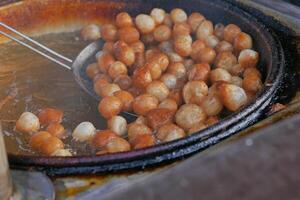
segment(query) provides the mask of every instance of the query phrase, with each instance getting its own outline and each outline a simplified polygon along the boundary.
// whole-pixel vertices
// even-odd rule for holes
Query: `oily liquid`
[[[5,148],[3,137],[1,131],[0,133],[0,199],[3,200],[9,199],[12,193],[12,186],[9,170]]]
[[[25,134],[20,134],[14,130],[15,122],[24,111],[29,111],[37,114],[39,109],[47,107],[53,107],[58,108],[64,111],[64,118],[62,123],[67,131],[68,137],[63,140],[67,148],[75,149],[74,155],[91,155],[91,151],[87,145],[73,141],[70,135],[72,131],[80,122],[89,121],[93,123],[97,129],[104,129],[106,125],[106,121],[100,116],[97,110],[98,102],[91,97],[81,89],[74,79],[72,72],[63,68],[20,45],[13,42],[0,45],[0,100],[4,99],[11,90],[16,90],[17,94],[16,98],[5,104],[0,111],[0,120],[2,121],[4,137],[8,153],[23,155],[38,155],[28,147],[29,136]],[[74,59],[83,48],[88,44],[79,39],[79,33],[54,33],[33,38],[69,58]]]

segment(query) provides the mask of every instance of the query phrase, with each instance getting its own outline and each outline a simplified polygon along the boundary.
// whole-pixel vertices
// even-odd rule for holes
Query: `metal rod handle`
[[[43,52],[24,42],[9,34],[2,31],[0,31],[0,34],[20,44],[25,47],[26,47],[44,57],[52,61],[69,70],[71,70],[72,69],[70,65],[66,64],[52,56],[47,54],[52,54],[56,56],[62,60],[70,64],[73,62],[72,60],[64,56],[45,46],[34,40],[23,34],[11,27],[1,22],[0,21],[0,26],[4,27],[5,28],[19,36],[23,39],[32,43],[43,49],[46,53]]]

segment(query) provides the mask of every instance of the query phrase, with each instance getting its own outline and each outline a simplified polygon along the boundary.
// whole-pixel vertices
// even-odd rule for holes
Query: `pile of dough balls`
[[[97,130],[91,122],[82,122],[73,130],[72,137],[79,142],[87,142],[100,155],[108,153],[121,152],[148,147],[161,143],[180,139],[204,129],[218,122],[222,113],[235,112],[248,103],[262,88],[261,73],[256,69],[259,58],[258,52],[252,49],[252,39],[250,35],[244,32],[235,24],[214,24],[200,13],[196,12],[192,13],[188,16],[184,10],[176,8],[167,13],[163,9],[155,8],[149,14],[140,14],[134,17],[125,12],[119,13],[112,24],[105,24],[100,27],[92,24],[83,28],[81,33],[84,40],[95,40],[101,38],[105,41],[103,49],[96,54],[96,62],[89,64],[86,68],[86,74],[94,82],[94,90],[101,98],[98,107],[99,112],[107,121],[107,130]],[[40,124],[50,119],[37,118],[31,113],[24,113],[17,122],[17,129],[22,132],[35,133],[31,138],[31,147],[47,155],[54,155],[59,154],[45,147],[45,143],[38,140],[55,140],[51,146],[62,150],[64,145],[60,141],[56,131],[62,129],[59,120],[52,123],[47,122],[47,131],[38,132]],[[139,117],[130,124],[119,114],[124,111],[135,113]]]

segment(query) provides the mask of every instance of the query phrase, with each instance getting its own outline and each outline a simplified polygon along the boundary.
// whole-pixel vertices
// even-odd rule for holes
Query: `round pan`
[[[148,13],[154,7],[161,7],[169,11],[173,8],[178,7],[182,8],[189,13],[196,11],[203,13],[207,18],[215,23],[220,22],[225,24],[234,23],[240,26],[242,30],[250,34],[254,41],[254,48],[260,53],[260,62],[258,67],[261,71],[264,77],[264,87],[252,103],[222,120],[218,123],[204,130],[182,139],[154,146],[149,148],[127,152],[96,156],[53,157],[12,155],[9,155],[9,160],[12,167],[24,169],[35,169],[44,171],[50,175],[82,174],[87,173],[95,173],[116,171],[139,168],[156,165],[177,159],[180,159],[197,152],[217,143],[252,124],[262,117],[268,106],[276,99],[278,90],[282,84],[283,76],[285,72],[285,60],[283,50],[279,41],[266,27],[248,14],[240,9],[220,0],[213,0],[209,1],[203,0],[177,1],[148,1],[137,0],[133,1],[109,1],[115,5],[121,4],[114,10],[108,12],[116,13],[120,10],[125,10],[134,15],[143,12]],[[103,4],[108,3],[108,1],[99,1],[99,4]],[[78,64],[85,64],[77,59]]]

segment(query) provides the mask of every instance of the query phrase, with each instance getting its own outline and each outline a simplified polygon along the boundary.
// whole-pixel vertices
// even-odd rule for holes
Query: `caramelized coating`
[[[217,68],[213,70],[212,70],[210,74],[210,79],[212,83],[219,82],[217,81],[222,81],[230,83],[231,81],[232,76],[231,75],[228,71],[222,68]]]
[[[111,54],[113,54],[113,50],[114,42],[113,42],[108,41],[104,43],[102,50]]]
[[[53,123],[49,125],[48,126],[46,130],[48,132],[52,135],[59,138],[63,138],[65,133],[65,129],[63,125],[59,123]]]
[[[106,41],[107,42],[113,42],[117,40],[117,28],[112,24],[105,24],[101,26],[101,33],[102,39]]]
[[[155,22],[151,16],[144,14],[139,14],[135,19],[135,23],[140,32],[144,34],[150,33],[154,30],[155,26]]]
[[[148,85],[146,90],[148,94],[150,94],[154,96],[160,101],[162,101],[167,98],[169,94],[169,90],[168,88],[163,82],[159,81],[154,81],[152,82]]]
[[[209,64],[205,63],[200,63],[202,64],[197,64],[193,65],[192,69],[188,72],[188,79],[191,81],[203,81],[207,83],[209,76],[210,71],[210,67]]]
[[[231,83],[240,87],[242,87],[243,79],[238,76],[232,76],[231,81]]]
[[[232,84],[226,83],[222,83],[218,85],[218,91],[220,98],[227,109],[231,111],[236,111],[240,108],[247,103],[247,96],[244,90],[244,89]]]
[[[119,13],[116,17],[116,24],[118,28],[128,27],[133,26],[133,21],[130,15],[126,12],[123,12]]]
[[[144,124],[134,123],[133,123],[128,126],[128,138],[130,143],[134,143],[137,137],[139,137],[141,135],[150,135],[152,134],[152,130],[146,125]]]
[[[169,123],[173,122],[174,112],[168,109],[164,108],[155,108],[157,109],[153,109],[147,113],[146,117],[149,125],[153,130],[157,130],[158,129],[162,126]]]
[[[108,153],[112,153],[123,152],[130,151],[131,148],[129,143],[124,139],[119,137],[115,138],[113,138],[110,140],[108,142],[105,148],[105,149]]]
[[[177,79],[183,78],[186,74],[186,69],[184,65],[182,64],[184,63],[178,62],[174,62],[176,63],[171,63],[168,67],[167,71],[169,74],[173,74]]]
[[[97,75],[100,71],[98,67],[98,64],[96,63],[91,63],[93,64],[89,64],[86,68],[86,73],[89,78],[92,79]]]
[[[156,27],[153,32],[153,36],[156,41],[161,42],[169,40],[171,37],[171,30],[168,26],[164,25],[160,25]]]
[[[126,135],[127,131],[127,122],[125,118],[121,116],[113,116],[112,118],[108,120],[107,125],[108,129],[109,129],[116,133],[117,135],[122,136]]]
[[[140,67],[142,68],[137,68],[134,72],[132,78],[132,83],[135,87],[140,88],[146,88],[152,81],[152,77],[150,71],[147,67]]]
[[[245,90],[249,92],[256,93],[260,91],[262,87],[262,83],[260,77],[260,73],[259,75],[255,73],[244,73],[245,75],[244,74],[244,79],[242,81],[242,85]]]
[[[133,42],[138,42],[140,38],[140,34],[138,30],[136,28],[132,27],[123,27],[118,30],[118,39],[127,43],[128,44],[135,43]]]
[[[207,48],[200,49],[198,52],[198,55],[196,61],[203,63],[207,63],[211,64],[213,63],[216,56],[216,52],[214,51],[215,50],[209,47],[205,47]]]
[[[130,66],[134,63],[135,59],[135,54],[132,48],[126,44],[125,44],[121,41],[119,41],[114,44],[114,54],[117,60],[122,62],[123,63],[127,66]]]
[[[226,51],[228,51],[232,52],[233,51],[233,47],[231,43],[228,42],[223,40],[224,41],[220,41],[215,48],[216,52],[218,53]]]
[[[196,34],[197,39],[201,39],[204,40],[209,36],[213,34],[214,28],[212,22],[208,20],[204,20],[198,27]]]
[[[177,89],[173,89],[175,90],[170,91],[168,98],[175,100],[178,106],[182,105],[183,101],[182,91]]]
[[[115,92],[114,95],[116,97],[120,100],[121,100],[123,107],[122,105],[122,110],[125,111],[132,111],[132,103],[134,99],[133,95],[130,93],[126,91],[122,90]]]
[[[101,38],[100,28],[96,25],[94,24],[90,24],[82,28],[81,33],[82,38],[85,40],[96,40],[100,38]]]
[[[118,135],[114,132],[110,130],[101,130],[96,133],[91,142],[91,144],[94,148],[98,149],[105,148],[109,142],[109,141],[113,139],[118,138]]]
[[[168,109],[173,112],[176,112],[178,108],[177,104],[175,100],[170,98],[168,98],[164,100],[159,104],[158,108],[163,108]]]
[[[108,97],[104,97],[100,102],[98,106],[98,110],[99,112],[104,118],[109,119],[116,115],[118,115],[121,111],[123,107],[123,105],[122,101],[118,98],[114,96],[106,96]]]
[[[182,128],[186,130],[188,130],[197,124],[198,124],[205,121],[206,117],[206,115],[202,108],[199,106],[195,104],[185,104],[179,108],[175,116],[175,120],[178,125]]]
[[[185,131],[176,125],[171,123],[165,125],[160,128],[159,129],[156,135],[159,140],[164,142],[168,142],[171,141],[185,137]]]
[[[192,51],[192,37],[189,35],[178,35],[174,40],[174,48],[175,52],[179,54],[181,56],[185,57],[190,55]]]
[[[191,29],[190,25],[188,23],[184,22],[180,23],[176,23],[173,27],[172,34],[173,38],[175,38],[179,36],[188,35],[190,34],[192,30]]]
[[[110,83],[111,81],[110,76],[109,78],[105,78],[107,77],[107,75],[101,74],[99,74],[99,78],[98,76],[96,80],[95,78],[94,85],[94,89],[95,93],[99,95],[100,97],[101,95],[103,85],[104,86]]]
[[[119,76],[115,77],[114,82],[116,84],[123,90],[125,90],[129,88],[131,86],[132,82],[131,78],[127,75],[121,74],[122,75],[117,75]]]
[[[213,48],[215,48],[218,44],[220,42],[218,38],[219,37],[217,37],[213,35],[210,35],[206,37],[204,41],[207,46]]]
[[[183,10],[179,8],[177,8],[173,9],[170,13],[170,16],[172,20],[175,24],[178,23],[185,22],[187,19],[187,15],[184,10]]]
[[[140,115],[144,115],[145,116],[149,111],[158,107],[158,103],[159,103],[158,99],[154,96],[150,94],[144,94],[135,98],[133,102],[133,110],[136,114]]]
[[[241,30],[237,25],[233,24],[228,24],[224,29],[223,36],[224,40],[232,44],[233,44],[234,40],[238,35],[241,31]]]
[[[168,56],[166,54],[162,53],[156,53],[149,61],[150,63],[153,62],[157,63],[160,67],[162,71],[165,71],[167,68],[170,62]]]
[[[139,40],[138,41],[131,43],[130,46],[132,48],[135,53],[141,53],[145,52],[145,47],[144,43]]]
[[[178,54],[174,52],[168,52],[170,53],[165,53],[168,55],[170,62],[182,62],[183,60],[183,58]]]
[[[110,83],[103,85],[100,89],[100,96],[102,97],[113,96],[113,95],[116,91],[120,91],[121,90],[119,86],[117,84],[111,83]]]
[[[166,73],[162,75],[160,79],[170,90],[173,89],[175,89],[177,83],[177,79],[176,76],[170,73]]]
[[[222,51],[224,52],[220,52],[217,56],[215,60],[215,67],[219,68],[223,68],[227,70],[227,71],[231,71],[232,67],[237,64],[237,58],[231,53],[233,52],[227,51]]]
[[[196,32],[198,27],[199,27],[199,26],[205,19],[205,17],[201,14],[197,12],[192,13],[188,18],[188,21],[187,22],[190,26],[192,30],[192,32]]]
[[[115,62],[115,61],[114,57],[109,53],[103,51],[98,54],[97,61],[100,72],[105,73],[107,73],[108,69],[111,64]]]
[[[37,132],[40,128],[40,122],[38,117],[32,113],[30,112],[24,112],[19,118],[16,123],[16,130],[23,133],[31,134]]]
[[[39,151],[44,143],[46,143],[49,138],[53,137],[49,132],[43,131],[39,131],[41,132],[36,133],[32,136],[31,137],[29,141],[29,144],[31,148],[37,151]]]
[[[143,134],[145,135],[139,135],[134,141],[134,143],[132,143],[134,149],[140,149],[148,147],[154,146],[156,142],[155,143],[155,139],[153,135],[147,134]]]
[[[127,68],[125,64],[119,61],[117,61],[113,63],[109,66],[108,73],[111,78],[114,79],[120,75],[127,75]]]
[[[245,49],[251,49],[252,47],[252,40],[251,36],[243,32],[241,32],[234,38],[234,42],[233,45],[236,51],[239,52]]]
[[[206,46],[204,42],[202,40],[198,39],[199,40],[195,40],[192,44],[192,48],[191,55],[192,59],[197,60],[195,61],[199,61],[200,60],[200,56],[201,56],[199,52],[200,50],[205,48]]]
[[[217,115],[223,110],[223,106],[222,102],[219,98],[218,95],[211,93],[205,97],[201,103],[201,108],[203,109],[207,116],[213,116]]]
[[[63,111],[55,108],[45,108],[41,110],[38,115],[39,121],[41,124],[41,125],[45,126],[50,124],[53,123],[61,123],[63,116]]]
[[[256,67],[256,66],[258,62],[259,56],[257,52],[253,50],[249,49],[246,49],[241,51],[238,58],[238,62],[243,68]]]
[[[148,68],[150,72],[152,80],[155,80],[160,78],[162,73],[162,70],[160,66],[157,62],[148,62],[144,67]]]
[[[188,81],[190,82],[186,83],[182,91],[184,100],[185,103],[189,103],[200,104],[205,96],[208,94],[208,86],[202,81]]]

